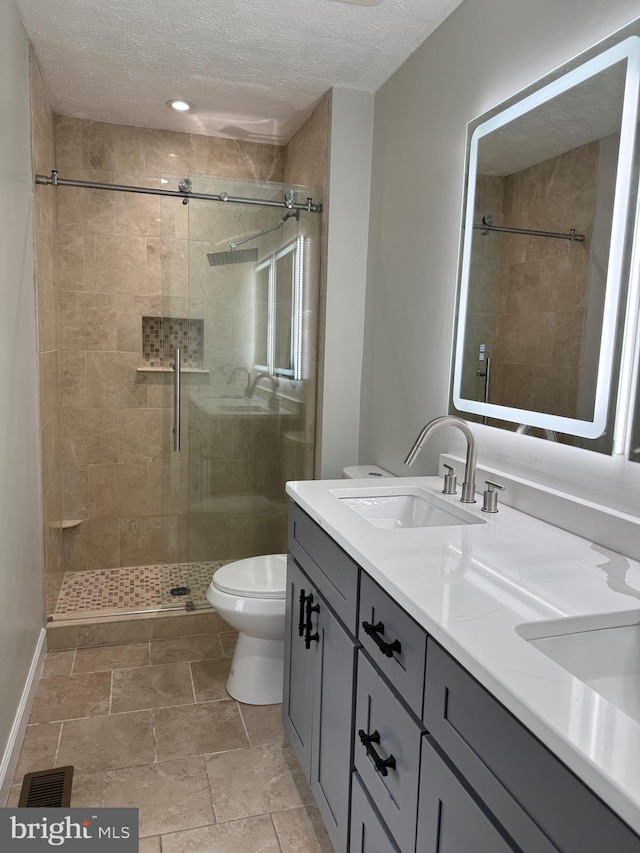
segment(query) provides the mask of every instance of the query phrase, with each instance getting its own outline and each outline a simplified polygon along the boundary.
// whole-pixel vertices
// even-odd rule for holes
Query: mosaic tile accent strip
[[[162,608],[172,608],[192,602],[200,608],[204,605],[209,606],[205,595],[214,571],[229,561],[209,561],[207,562],[151,565],[65,573],[53,618],[60,619],[103,611],[117,611],[122,613],[145,610],[153,611]],[[177,597],[171,595],[170,590],[175,587],[190,587],[190,594]]]
[[[183,366],[202,369],[204,362],[204,323],[203,319],[147,316],[142,316],[142,355],[144,367],[169,368],[173,363],[173,354],[176,347],[181,349]]]

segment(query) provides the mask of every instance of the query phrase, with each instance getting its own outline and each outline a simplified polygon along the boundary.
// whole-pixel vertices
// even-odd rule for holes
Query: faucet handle
[[[452,495],[457,494],[456,486],[457,484],[457,479],[454,467],[443,462],[443,467],[449,472],[444,475],[444,487],[442,491],[443,494]]]
[[[498,513],[498,496],[496,490],[504,490],[504,486],[500,484],[487,480],[485,482],[488,487],[483,493],[483,502],[482,511],[489,513]]]

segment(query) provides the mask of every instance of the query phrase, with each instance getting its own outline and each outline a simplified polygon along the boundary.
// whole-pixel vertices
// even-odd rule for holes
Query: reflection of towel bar
[[[544,237],[563,239],[576,242],[584,242],[585,236],[581,234],[577,234],[575,229],[570,229],[568,233],[543,231],[540,230],[526,229],[493,225],[493,218],[489,215],[482,217],[482,224],[474,224],[472,228],[481,230],[485,234],[491,231],[512,233]]]

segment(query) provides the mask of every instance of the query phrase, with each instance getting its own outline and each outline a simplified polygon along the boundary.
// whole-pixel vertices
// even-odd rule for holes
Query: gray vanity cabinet
[[[439,752],[446,756],[445,767],[452,768],[488,820],[496,826],[510,845],[506,849],[552,853],[581,853],[607,851],[618,853],[640,853],[640,838],[523,725],[442,648],[430,638],[428,643],[424,722]],[[433,816],[438,808],[445,815],[447,798],[460,810],[462,799],[452,793],[452,787],[441,770],[442,761],[432,761],[433,770],[423,754],[418,838],[436,838]],[[433,847],[428,845],[423,850],[463,852],[465,847]]]
[[[351,613],[350,622],[355,623],[357,568],[342,552],[336,553],[337,546],[307,517],[295,507],[291,514],[287,580],[283,720],[285,730],[304,771],[336,851],[347,851],[348,845],[351,779],[352,733],[356,641],[326,601],[337,597],[344,612]],[[337,568],[333,583],[328,580],[324,570],[331,572]]]
[[[402,850],[412,851],[415,847],[419,773],[420,767],[420,750],[423,727],[413,716],[398,696],[393,693],[362,650],[358,650],[354,752],[354,765],[364,786],[398,846]]]
[[[420,626],[307,515],[293,503],[290,514],[285,656],[284,727],[305,772],[337,853],[605,853],[640,853],[640,838]]]
[[[309,782],[311,775],[311,748],[314,676],[317,651],[315,643],[307,649],[304,638],[305,624],[305,610],[306,596],[316,591],[290,555],[287,561],[287,603],[285,629],[285,656],[283,702],[284,729]],[[301,595],[305,598],[300,602]]]

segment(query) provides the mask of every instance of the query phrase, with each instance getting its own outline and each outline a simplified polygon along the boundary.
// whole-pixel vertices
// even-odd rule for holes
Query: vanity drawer
[[[391,838],[383,822],[373,806],[364,790],[358,774],[353,772],[350,838],[350,853],[399,853],[398,848]]]
[[[430,637],[427,649],[426,683],[423,719],[430,734],[512,838],[525,850],[583,853],[588,850],[614,850],[618,853],[639,853],[640,838],[527,729]]]
[[[415,847],[421,736],[423,729],[389,688],[360,648],[357,658],[357,691],[354,730],[354,764],[365,788],[401,850],[412,851]],[[375,767],[376,755],[388,765]]]
[[[355,636],[357,621],[358,565],[308,516],[294,503],[290,501],[288,528],[288,548],[326,601],[351,632]]]
[[[420,799],[416,849],[420,851],[446,851],[452,853],[515,853],[520,849],[506,837],[491,819],[482,807],[435,749],[430,738],[425,736],[422,747],[422,763],[420,787]],[[523,848],[532,851],[542,848]]]
[[[358,639],[378,667],[410,708],[420,718],[422,710],[427,638],[426,632],[379,586],[365,572],[361,572],[360,603],[358,623]]]

